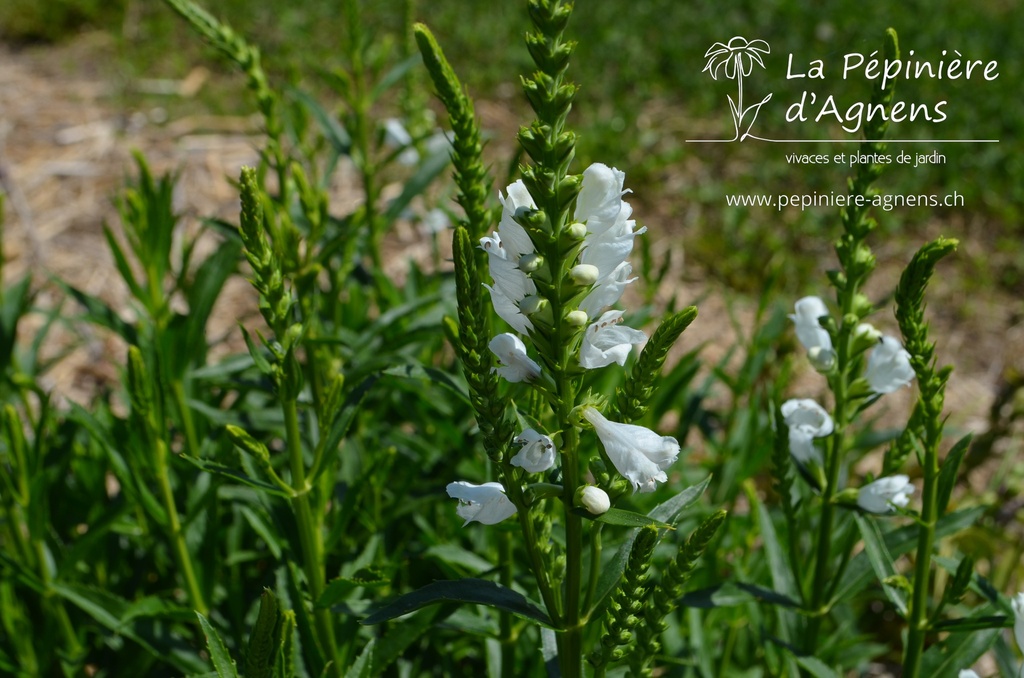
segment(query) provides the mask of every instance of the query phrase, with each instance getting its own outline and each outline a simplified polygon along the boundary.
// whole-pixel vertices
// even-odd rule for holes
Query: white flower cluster
[[[623,366],[632,348],[647,339],[643,332],[621,325],[623,311],[603,311],[618,302],[626,286],[636,280],[628,260],[636,236],[646,231],[637,228],[628,202],[622,200],[625,173],[597,162],[585,169],[570,229],[578,231],[583,243],[578,262],[568,274],[574,283],[592,288],[568,319],[579,326],[589,323],[580,348],[579,364],[586,369],[595,369],[615,363]],[[487,286],[495,312],[520,334],[527,335],[535,328],[529,316],[545,306],[546,302],[537,296],[537,287],[530,275],[541,265],[541,258],[527,232],[515,218],[537,208],[536,204],[522,180],[507,186],[505,195],[500,195],[502,213],[497,230],[480,240],[480,247],[488,253],[488,268],[494,286]],[[497,372],[510,381],[526,381],[536,377],[532,370],[515,366],[534,364],[526,355],[525,348],[513,356],[507,351],[500,352],[492,347],[502,365]],[[511,339],[519,340],[509,333],[500,348],[512,347]]]
[[[871,392],[877,395],[887,394],[909,385],[915,375],[910,363],[910,355],[895,338],[883,335],[868,323],[862,323],[853,331],[856,341],[877,343],[868,357],[864,378]],[[822,456],[812,440],[831,435],[834,429],[834,423],[827,411],[811,399],[792,399],[782,405],[782,414],[789,431],[790,452],[795,459],[805,465],[812,461],[822,465]],[[789,316],[793,321],[798,339],[807,350],[809,359],[817,371],[827,373],[834,367],[836,358],[831,336],[820,320],[829,316],[828,308],[819,297],[809,296],[796,301],[794,313]],[[857,505],[865,511],[873,513],[889,513],[908,504],[910,495],[915,491],[907,476],[897,475],[879,479],[861,488],[857,495]]]
[[[644,332],[623,325],[623,310],[610,310],[620,299],[627,285],[635,281],[629,259],[636,236],[646,232],[631,219],[632,207],[623,199],[625,173],[597,162],[584,170],[572,222],[565,228],[580,243],[579,256],[567,273],[572,284],[589,288],[576,309],[563,310],[566,324],[584,329],[578,355],[579,365],[585,369],[598,369],[615,363],[623,367],[633,348],[648,339]],[[499,198],[503,208],[497,229],[479,242],[486,253],[492,285],[486,285],[496,314],[521,335],[530,336],[536,329],[531,316],[551,306],[539,293],[532,275],[544,266],[544,259],[520,221],[538,207],[523,181],[515,181]],[[649,492],[668,479],[665,470],[677,457],[681,448],[676,440],[639,426],[610,422],[590,406],[582,414],[594,428],[615,468],[640,492]],[[517,512],[500,483],[471,484],[462,481],[448,485],[449,495],[460,500],[458,514],[465,519],[491,525]],[[541,366],[528,355],[526,343],[514,333],[503,333],[493,338],[488,345],[500,364],[493,370],[509,382],[533,382],[541,376]],[[528,428],[513,441],[521,447],[508,463],[530,473],[541,473],[553,467],[557,451],[551,437]],[[600,487],[585,486],[577,501],[593,515],[609,511],[610,499]]]

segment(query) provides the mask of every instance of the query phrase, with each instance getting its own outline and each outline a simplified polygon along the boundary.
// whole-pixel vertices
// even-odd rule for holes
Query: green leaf
[[[104,235],[106,239],[117,269],[123,280],[127,285],[132,295],[141,302],[145,303],[147,299],[145,294],[136,280],[133,272],[125,254],[119,243],[108,226],[104,223],[103,228]]]
[[[6,287],[0,286],[0,372],[10,363],[17,340],[17,326],[20,319],[28,310],[31,299],[30,288],[31,276],[27,275],[20,280]]]
[[[360,654],[356,660],[349,668],[345,674],[345,678],[368,678],[371,674],[372,663],[371,660],[373,654],[375,643],[375,639],[371,639]]]
[[[396,64],[378,80],[371,91],[371,101],[375,101],[388,89],[405,77],[408,72],[415,67],[419,66],[422,62],[421,56],[417,53],[406,58]]]
[[[316,603],[316,607],[330,607],[340,602],[353,590],[360,587],[369,587],[373,588],[385,586],[391,583],[390,579],[381,572],[373,568],[363,568],[350,577],[339,577],[329,583]]]
[[[494,569],[495,564],[455,544],[445,543],[432,546],[423,553],[425,558],[435,558],[443,562],[463,569],[473,574],[479,574]]]
[[[841,674],[836,671],[817,658],[810,656],[797,656],[796,661],[801,667],[807,670],[809,674],[817,678],[841,678]]]
[[[685,594],[680,600],[680,607],[707,609],[719,607],[732,607],[755,601],[766,602],[781,607],[796,609],[801,608],[801,603],[794,599],[772,590],[741,582],[728,582]]]
[[[751,486],[748,495],[752,502],[752,506],[756,508],[759,527],[762,537],[774,588],[786,597],[793,598],[799,597],[799,589],[793,577],[792,571],[789,567],[777,536],[771,517]]]
[[[137,333],[134,327],[124,321],[113,309],[98,298],[56,279],[55,282],[69,295],[81,304],[86,310],[85,318],[90,322],[113,331],[131,345],[139,345]]]
[[[939,631],[958,632],[974,631],[986,629],[1001,628],[1009,628],[1014,626],[1014,620],[1010,617],[1006,615],[990,615],[984,616],[944,620],[933,625],[932,628]]]
[[[292,629],[285,630],[284,617],[281,612],[275,594],[269,589],[264,589],[261,597],[257,620],[250,633],[245,660],[245,678],[274,678],[274,669],[282,653],[283,635]]]
[[[886,582],[896,574],[892,557],[888,552],[876,521],[858,514],[855,518],[865,544],[865,552],[878,580],[882,583],[887,596],[904,618],[907,616],[908,610],[905,590],[891,585]]]
[[[450,150],[446,144],[423,161],[414,175],[407,180],[400,195],[390,202],[386,210],[384,216],[387,223],[392,222],[400,216],[414,198],[422,193],[427,187],[448,165],[450,161]]]
[[[596,516],[584,509],[576,508],[573,513],[592,520],[613,525],[638,528],[652,526],[675,530],[673,526],[663,522],[657,521],[646,515],[631,511],[621,509],[611,508],[604,513]]]
[[[295,89],[290,91],[291,95],[306,107],[320,126],[327,140],[338,155],[343,156],[348,155],[352,145],[352,141],[350,136],[341,124],[333,115],[326,111],[314,97],[302,90]]]
[[[421,611],[406,621],[395,624],[387,634],[375,644],[373,655],[372,670],[372,675],[379,675],[393,663],[408,647],[425,633],[449,616],[456,609],[452,607],[446,610],[442,608],[435,608]]]
[[[397,366],[384,370],[383,374],[408,379],[431,382],[440,386],[457,396],[465,403],[470,404],[469,395],[465,387],[456,382],[446,373],[434,368],[426,367],[420,364],[408,364]]]
[[[618,550],[607,564],[601,568],[601,574],[595,587],[594,610],[598,609],[601,603],[615,588],[625,568],[634,541],[639,528],[634,528],[626,536]],[[652,520],[674,526],[682,512],[697,501],[710,483],[711,475],[701,482],[683,490],[673,497],[654,508],[647,516]]]
[[[220,678],[240,678],[234,661],[231,657],[223,641],[216,630],[201,613],[195,612],[207,640],[207,646],[210,652],[211,660],[217,673]]]
[[[379,608],[360,622],[365,625],[378,624],[409,613],[429,605],[446,602],[482,604],[505,611],[524,619],[536,622],[550,628],[555,628],[547,613],[521,594],[493,582],[472,578],[434,582],[411,593],[402,596]]]
[[[850,599],[870,583],[874,571],[866,552],[861,552],[852,559],[842,580],[832,598],[831,604]],[[936,540],[957,532],[975,523],[986,510],[982,505],[956,511],[937,520],[935,531]],[[918,527],[914,524],[887,532],[882,541],[892,558],[897,558],[916,548]]]
[[[273,495],[288,499],[292,497],[279,486],[251,477],[235,469],[222,464],[205,459],[195,458],[185,455],[180,455],[179,459],[183,460],[204,471],[234,480],[240,483],[263,491]]]
[[[959,469],[963,459],[967,452],[972,438],[972,434],[967,434],[958,441],[950,451],[942,463],[938,478],[937,497],[937,509],[940,516],[945,514],[954,487],[957,479]]]
[[[319,441],[315,456],[318,461],[317,466],[310,471],[309,482],[314,484],[327,465],[325,461],[336,454],[338,446],[349,430],[362,403],[370,389],[380,377],[378,373],[366,378],[354,389],[348,394],[327,435]]]
[[[927,650],[922,658],[920,676],[955,676],[959,670],[972,665],[989,649],[1000,633],[1000,629],[991,629],[974,633],[956,634],[949,636],[945,643],[934,645]]]

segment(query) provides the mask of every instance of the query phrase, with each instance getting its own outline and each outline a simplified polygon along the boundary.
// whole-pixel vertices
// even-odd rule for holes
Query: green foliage
[[[166,2],[242,74],[269,136],[259,166],[241,173],[239,222],[192,234],[172,210],[175,175],[154,176],[140,155],[136,177],[117,199],[121,224],[106,225],[105,237],[133,313],[58,281],[65,303],[42,310],[30,276],[0,286],[0,673],[16,675],[443,676],[582,674],[581,659],[590,658],[596,675],[843,675],[904,655],[904,675],[944,675],[966,667],[991,647],[1003,676],[1017,672],[1015,652],[999,632],[1013,624],[1007,589],[1020,548],[991,556],[973,541],[993,513],[956,489],[972,440],[965,436],[939,461],[947,370],[938,368],[924,317],[924,292],[938,261],[956,247],[950,238],[927,244],[909,264],[895,293],[896,311],[922,396],[906,424],[882,431],[869,409],[885,395],[871,392],[864,377],[872,347],[857,329],[876,309],[862,292],[878,261],[868,241],[893,235],[864,209],[845,209],[835,247],[841,269],[830,273],[839,315],[822,321],[837,355],[821,372],[833,395],[835,428],[823,437],[822,463],[792,458],[790,432],[780,407],[791,387],[794,346],[781,297],[813,270],[815,216],[779,221],[751,212],[701,252],[743,247],[720,266],[757,286],[783,270],[799,272],[763,288],[751,321],[741,299],[726,309],[740,339],[711,363],[696,349],[677,356],[676,342],[697,316],[695,307],[669,311],[632,364],[599,372],[580,365],[580,347],[595,321],[579,308],[594,286],[580,269],[588,229],[576,212],[584,180],[570,173],[575,156],[622,157],[638,195],[645,175],[675,162],[670,143],[622,133],[641,117],[636,98],[694,80],[694,35],[675,28],[710,11],[659,1],[622,9],[596,2],[570,19],[569,3],[531,0],[525,53],[504,48],[521,23],[505,7],[429,6],[452,62],[422,23],[395,39],[377,39],[396,8],[348,0],[308,33],[337,36],[326,59],[314,38],[295,40],[296,13],[277,4],[221,3],[219,19],[187,0]],[[498,80],[469,45],[482,41],[507,80],[509,62],[534,61],[522,89],[537,117],[517,134],[528,164],[519,169],[537,208],[498,211],[470,89]],[[541,367],[539,376],[515,384],[499,375],[490,343],[497,325],[485,284],[496,269],[480,239],[503,220],[517,225],[536,251],[514,267],[537,287],[522,340]],[[43,348],[53,326],[71,330],[73,339],[112,334],[128,346],[112,359],[122,377],[84,405],[56,406],[42,385],[50,360]],[[433,186],[451,157],[458,205],[450,269],[435,233],[433,261],[396,266],[390,258],[392,226],[436,202]],[[646,495],[629,493],[636,469],[618,469],[608,449],[662,436],[635,425],[640,419],[690,446]],[[887,516],[869,514],[855,502],[876,448],[887,444],[881,475],[921,474],[923,499]],[[498,480],[516,514],[500,524],[466,526],[441,488],[455,477]],[[238,331],[248,351],[224,350],[206,330],[226,283],[244,274],[262,313]],[[536,474],[512,463],[527,428],[548,432],[559,462]],[[451,145],[432,131],[412,44],[416,42],[454,133]],[[321,84],[336,100],[281,85],[298,49],[320,64]],[[361,199],[343,213],[329,192],[340,166],[355,168]],[[674,268],[642,251],[647,305],[630,318],[656,315],[654,285]],[[881,168],[864,165],[848,181],[852,195],[873,195]],[[604,493],[613,507],[597,516],[575,504],[582,487]],[[251,42],[231,26],[267,23],[271,11],[276,38]],[[411,140],[386,142],[384,117],[400,109]],[[770,2],[759,10],[800,27],[787,4]],[[867,128],[864,152],[882,151],[884,125]],[[617,440],[591,418],[602,409],[620,427]],[[701,111],[711,96],[693,87],[687,111]],[[645,25],[680,39],[637,41]],[[698,204],[723,187],[712,182],[693,190]],[[200,239],[215,239],[214,253],[199,261]],[[888,31],[882,51],[898,55],[895,33]],[[714,9],[723,31],[739,20]],[[873,93],[877,104],[894,101],[890,89]],[[772,170],[753,167],[750,180],[762,181]],[[23,5],[0,8],[0,21]],[[569,129],[574,105],[582,124]]]

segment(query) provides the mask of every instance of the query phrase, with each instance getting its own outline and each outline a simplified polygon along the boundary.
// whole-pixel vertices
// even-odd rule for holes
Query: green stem
[[[208,609],[197,580],[190,552],[186,543],[169,478],[167,459],[167,448],[164,440],[156,440],[157,456],[157,476],[164,507],[168,516],[170,534],[173,547],[193,608],[204,616],[208,614]]]
[[[596,522],[592,523],[590,538],[591,562],[587,591],[584,601],[584,606],[588,619],[591,611],[597,584],[600,574],[601,568],[602,546],[601,534],[604,523]]]
[[[515,640],[513,628],[513,619],[511,613],[502,611],[500,617],[501,669],[501,678],[512,678],[515,674]],[[504,587],[511,589],[513,581],[513,554],[511,533],[504,532],[499,535],[499,561],[501,569],[500,575],[501,583]]]
[[[173,380],[170,385],[175,403],[182,421],[188,452],[190,456],[197,457],[199,454],[199,444],[194,423],[190,409],[187,404],[183,384],[181,380]]]
[[[284,398],[281,403],[285,422],[293,494],[291,500],[297,523],[304,570],[308,584],[315,623],[317,639],[323,654],[331,664],[330,676],[341,676],[341,670],[334,628],[329,609],[317,607],[317,603],[323,592],[325,581],[322,535],[319,522],[315,517],[310,504],[310,488],[306,480],[306,469],[301,446],[296,401]]]
[[[555,328],[556,334],[564,339],[556,344],[563,347],[556,381],[558,404],[558,421],[562,436],[563,499],[566,539],[565,611],[565,631],[559,635],[559,655],[563,678],[577,678],[582,675],[582,635],[581,612],[583,538],[582,533],[582,518],[572,512],[575,494],[580,482],[579,434],[569,416],[576,399],[575,387],[568,373],[572,356],[569,350],[568,329],[561,320],[562,308],[556,308],[554,317],[559,318]]]
[[[44,544],[41,539],[33,539],[40,577],[46,591],[44,598],[56,617],[68,654],[75,659],[82,653],[83,649],[78,639],[62,600],[53,596],[50,587],[52,580],[52,574],[48,566],[49,560],[46,556]]]
[[[935,526],[937,518],[937,497],[939,468],[937,447],[939,438],[932,435],[935,426],[931,425],[924,458],[924,472],[922,506],[912,597],[908,627],[907,644],[902,675],[906,678],[917,678],[920,673],[920,664],[928,628],[927,609],[931,571],[930,566],[935,534]],[[934,418],[930,421],[934,424]]]

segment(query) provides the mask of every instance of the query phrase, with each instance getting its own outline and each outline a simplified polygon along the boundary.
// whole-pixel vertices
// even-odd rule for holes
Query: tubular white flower
[[[506,187],[507,196],[498,195],[502,205],[502,214],[497,231],[480,239],[480,247],[488,253],[489,272],[494,283],[493,287],[488,286],[495,312],[511,326],[524,335],[534,326],[518,308],[524,298],[537,293],[535,284],[520,266],[520,260],[525,257],[528,263],[535,259],[535,248],[524,228],[513,219],[518,209],[535,209],[535,203],[521,180]]]
[[[1014,633],[1016,642],[1021,652],[1024,652],[1024,592],[1018,592],[1015,597],[1011,600],[1011,607],[1015,617],[1014,628]]]
[[[446,490],[449,496],[460,501],[456,511],[459,516],[465,520],[464,526],[474,521],[487,525],[493,525],[517,513],[517,508],[508,498],[502,485],[496,482],[488,482],[481,485],[477,485],[463,481],[448,483]]]
[[[579,364],[586,369],[595,369],[616,363],[623,366],[633,346],[646,341],[647,335],[641,331],[621,325],[622,311],[614,310],[605,313],[593,324],[588,327],[583,339],[580,349]]]
[[[620,199],[625,192],[623,188],[625,173],[619,170],[600,163],[594,163],[583,172],[580,192],[577,197],[574,219],[577,222],[587,222],[587,230],[591,233],[602,231],[612,226],[618,218],[624,205],[628,208],[628,204]]]
[[[548,470],[553,466],[556,452],[556,447],[550,438],[532,429],[526,429],[513,441],[523,446],[520,450],[510,461],[511,465],[520,467],[530,473],[538,473]]]
[[[889,336],[883,336],[868,358],[865,376],[871,389],[876,393],[883,394],[891,393],[904,386],[908,386],[915,376],[914,371],[910,363],[910,354],[901,345],[897,339]]]
[[[892,513],[896,507],[905,507],[909,502],[909,497],[915,490],[907,475],[896,475],[878,479],[858,490],[857,503],[863,510],[873,513]]]
[[[611,507],[610,499],[607,493],[599,487],[591,485],[587,485],[580,489],[578,503],[593,515],[600,515],[606,513]]]
[[[964,669],[959,671],[958,678],[980,678],[976,672],[971,669]]]
[[[833,347],[829,333],[820,325],[819,318],[829,315],[827,307],[819,297],[813,296],[808,296],[797,301],[795,305],[795,313],[788,316],[794,321],[797,336],[802,345],[808,350],[817,347],[830,351]]]
[[[657,482],[667,482],[667,475],[664,470],[676,460],[680,451],[680,445],[674,437],[662,436],[649,429],[635,425],[612,422],[606,419],[599,411],[592,407],[586,407],[581,414],[594,428],[609,458],[619,473],[633,484],[634,490],[642,493],[655,491]]]
[[[524,343],[515,335],[508,333],[503,333],[493,338],[489,343],[489,348],[497,357],[502,366],[493,368],[493,370],[510,382],[530,381],[538,377],[541,372],[540,366],[527,355]]]
[[[785,422],[789,429],[789,438],[791,453],[798,461],[805,464],[812,459],[821,464],[821,456],[812,439],[829,435],[833,432],[834,424],[829,414],[816,401],[809,399],[791,399],[782,404],[781,411]]]
[[[596,162],[584,171],[580,194],[577,199],[574,217],[576,222],[586,222],[586,228],[579,263],[597,268],[595,287],[580,306],[591,318],[597,316],[602,310],[618,301],[626,285],[636,280],[629,277],[631,269],[626,261],[632,250],[635,236],[645,232],[645,228],[636,229],[636,223],[629,218],[632,210],[629,204],[620,198],[627,192],[623,188],[625,173]]]
[[[616,303],[622,295],[626,286],[638,279],[637,277],[629,278],[632,271],[631,263],[623,261],[611,273],[598,280],[594,288],[583,300],[579,305],[579,309],[587,313],[588,317],[596,317],[602,309],[609,307]]]

